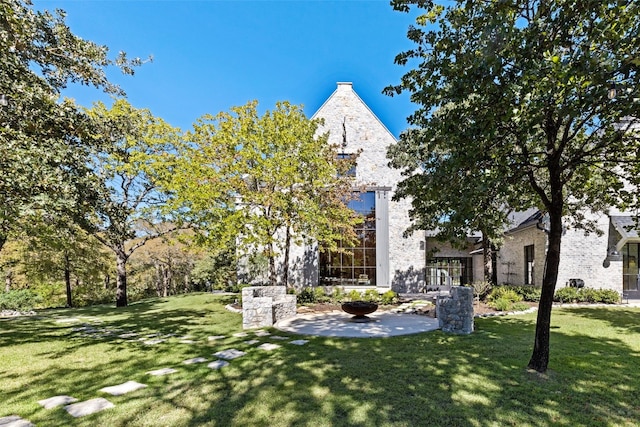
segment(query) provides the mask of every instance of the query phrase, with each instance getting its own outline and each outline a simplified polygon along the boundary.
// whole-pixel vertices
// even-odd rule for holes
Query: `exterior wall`
[[[607,256],[609,241],[610,221],[608,215],[589,215],[589,219],[597,220],[598,228],[603,234],[592,233],[585,235],[584,230],[568,229],[562,239],[561,253],[557,288],[567,285],[570,279],[580,279],[584,280],[585,287],[594,288],[611,289],[622,292],[622,262],[611,262],[609,267],[605,268],[603,264]]]
[[[396,142],[395,138],[386,128],[353,90],[351,83],[339,83],[336,90],[312,118],[323,118],[324,124],[318,133],[329,133],[329,142],[342,147],[342,153],[360,153],[357,162],[354,187],[377,188],[389,189],[386,194],[388,206],[388,277],[377,277],[378,288],[391,288],[399,292],[417,292],[424,286],[424,250],[421,250],[421,244],[424,240],[424,235],[420,232],[404,238],[403,234],[410,224],[408,213],[411,205],[411,200],[391,201],[398,182],[402,179],[400,171],[389,167],[386,155],[388,147]],[[378,260],[378,272],[385,271],[380,269],[380,260]],[[377,219],[377,225],[381,225],[381,218]]]
[[[533,226],[507,234],[497,256],[496,268],[497,270],[497,280],[499,284],[522,285],[525,283],[525,267],[524,262],[525,258],[524,249],[525,246],[534,245],[534,259],[533,284],[537,286],[541,286],[542,282],[544,262],[546,255],[547,240],[544,232],[538,229],[533,224]]]
[[[594,233],[587,234],[582,230],[568,228],[562,238],[560,262],[556,288],[567,287],[570,279],[583,279],[586,287],[598,289],[611,289],[622,293],[622,261],[605,262],[609,248],[614,246],[618,236],[614,236],[615,231],[610,226],[610,221],[607,215],[587,214],[587,219],[595,220],[602,234]],[[544,263],[547,247],[547,235],[533,225],[527,228],[507,233],[498,255],[497,265],[498,273],[498,283],[520,285],[524,284],[524,247],[534,244],[534,283],[537,287],[542,285]]]

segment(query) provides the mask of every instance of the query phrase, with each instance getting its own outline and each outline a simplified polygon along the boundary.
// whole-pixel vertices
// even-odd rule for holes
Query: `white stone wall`
[[[596,215],[592,214],[588,217],[597,221],[598,227],[602,232],[601,236],[594,232],[586,235],[583,230],[568,228],[562,238],[560,262],[556,288],[567,286],[570,279],[583,279],[586,287],[598,289],[611,289],[622,293],[622,262],[610,262],[608,268],[603,265],[607,255],[607,250],[610,244],[610,236],[609,217],[605,215]],[[498,283],[517,285],[524,285],[524,247],[533,244],[534,248],[534,284],[541,287],[547,247],[547,235],[533,225],[525,229],[506,234],[497,259]]]
[[[510,233],[505,236],[497,257],[496,267],[497,271],[497,284],[523,285],[525,283],[524,246],[534,245],[534,271],[533,284],[541,287],[544,267],[544,262],[546,255],[547,240],[544,232],[538,229],[534,225],[525,229]]]
[[[421,243],[424,239],[424,233],[415,233],[407,238],[402,235],[409,226],[408,212],[411,204],[410,200],[391,201],[398,182],[402,179],[400,171],[389,167],[386,155],[388,147],[396,142],[395,138],[358,96],[354,91],[351,83],[339,83],[336,90],[312,118],[324,118],[324,126],[320,129],[320,133],[329,132],[329,142],[341,146],[344,153],[360,153],[357,163],[354,187],[389,187],[389,277],[386,281],[395,290],[402,292],[417,292],[424,284],[424,250],[421,250]],[[386,282],[378,277],[378,283]],[[346,137],[346,144],[342,144]]]

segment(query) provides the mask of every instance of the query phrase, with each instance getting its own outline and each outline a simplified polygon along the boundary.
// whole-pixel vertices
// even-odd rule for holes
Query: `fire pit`
[[[343,311],[350,314],[355,315],[350,320],[354,322],[368,322],[372,320],[372,319],[365,315],[375,312],[378,308],[378,304],[376,303],[364,301],[352,301],[350,302],[346,302],[341,305]]]

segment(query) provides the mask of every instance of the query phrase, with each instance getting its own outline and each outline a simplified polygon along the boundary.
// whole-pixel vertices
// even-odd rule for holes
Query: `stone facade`
[[[286,287],[282,286],[254,286],[242,288],[243,329],[249,329],[265,327],[270,327],[279,321],[296,315],[296,296],[292,295],[286,294]]]
[[[437,316],[441,330],[446,333],[461,334],[471,334],[474,330],[473,288],[468,287],[455,286],[451,288],[450,296],[439,296],[437,300]]]
[[[376,287],[381,291],[391,289],[401,292],[418,292],[424,290],[425,241],[424,233],[415,233],[407,238],[403,234],[410,224],[408,212],[411,206],[410,200],[393,201],[392,198],[397,184],[402,177],[399,171],[388,166],[389,161],[386,156],[388,147],[397,141],[394,137],[354,91],[351,83],[338,83],[336,90],[312,117],[323,119],[325,125],[318,130],[320,134],[328,133],[329,143],[338,145],[343,154],[358,154],[354,187],[376,192],[376,230],[378,242],[376,259],[377,279]],[[296,287],[307,286],[314,286],[318,284],[318,248],[316,243],[294,248],[290,257],[290,284]],[[357,289],[367,289],[359,285]]]

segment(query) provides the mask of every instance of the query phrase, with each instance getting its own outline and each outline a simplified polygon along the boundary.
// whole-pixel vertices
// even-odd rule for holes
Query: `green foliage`
[[[345,297],[344,301],[358,301],[363,299],[363,294],[359,291],[354,289],[345,295]]]
[[[363,301],[372,302],[378,302],[380,298],[380,295],[378,291],[374,289],[368,289],[363,293],[362,294],[361,298]]]
[[[605,289],[583,288],[566,287],[556,290],[553,301],[567,303],[575,303],[579,302],[590,303],[595,303],[616,304],[620,302],[620,296],[616,291]]]
[[[498,299],[505,299],[509,301],[516,302],[522,301],[523,297],[510,287],[506,286],[495,286],[488,295],[487,298],[488,301],[494,301]]]
[[[19,290],[16,290],[0,293],[0,310],[9,310],[25,312],[33,310],[36,307],[42,302],[42,298],[37,294],[27,289],[23,289]]]
[[[505,289],[509,289],[515,292],[522,297],[522,300],[532,302],[539,302],[540,300],[542,289],[538,287],[530,285],[523,285],[519,286],[513,285],[501,285],[498,287]]]
[[[138,58],[129,61],[123,51],[115,58],[110,58],[108,48],[74,35],[66,24],[64,12],[35,11],[30,1],[3,0],[0,4],[0,93],[8,98],[8,106],[0,106],[0,151],[2,158],[0,165],[0,250],[9,235],[20,231],[25,217],[40,211],[57,214],[61,212],[71,215],[83,211],[88,200],[86,191],[92,188],[87,160],[98,146],[89,136],[93,131],[91,122],[84,111],[70,99],[60,99],[60,92],[71,82],[92,86],[113,94],[125,94],[118,86],[109,82],[106,75],[107,67],[116,66],[128,74],[133,74],[133,68],[143,62]]]
[[[215,247],[225,242],[237,242],[239,252],[245,254],[261,250],[268,261],[268,282],[273,285],[277,283],[276,258],[282,253],[286,259],[291,244],[301,244],[304,237],[334,246],[336,240],[353,238],[352,225],[360,220],[346,205],[344,197],[352,191],[351,182],[339,173],[342,166],[337,160],[337,148],[329,144],[326,135],[316,135],[319,122],[306,119],[301,107],[285,102],[278,102],[275,109],[259,115],[256,101],[215,116],[206,115],[198,120],[186,138],[189,143],[182,146],[175,166],[165,185],[177,195],[177,203],[190,223],[198,224],[204,242]],[[283,267],[286,277],[288,265],[284,263]]]
[[[557,289],[554,295],[554,301],[561,302],[570,303],[579,301],[578,292],[578,288],[568,287]]]
[[[469,285],[473,288],[474,294],[477,300],[483,300],[488,294],[492,288],[492,284],[486,281],[476,281]]]
[[[316,295],[315,291],[313,287],[304,287],[297,295],[297,303],[302,304],[312,304],[317,302],[316,299]]]
[[[395,291],[389,290],[378,296],[380,304],[386,305],[395,304],[398,302],[398,295]]]
[[[637,130],[640,120],[636,99],[640,98],[640,75],[637,64],[640,53],[640,2],[611,0],[588,3],[588,7],[574,2],[515,1],[452,1],[443,6],[430,1],[393,0],[394,9],[406,12],[413,6],[424,9],[406,35],[416,46],[396,56],[396,63],[415,67],[402,77],[400,83],[384,90],[390,95],[408,92],[419,108],[407,120],[412,127],[402,134],[398,143],[389,148],[390,163],[404,174],[394,198],[411,198],[412,230],[439,230],[443,237],[459,240],[475,229],[490,239],[501,234],[511,210],[542,209],[549,217],[549,229],[542,290],[541,319],[551,316],[551,297],[557,282],[563,227],[568,225],[595,232],[598,224],[584,212],[607,212],[613,205],[631,212],[640,208],[636,192],[627,190],[640,184],[640,164],[636,161],[640,145]],[[549,321],[536,326],[535,346],[529,367],[543,373],[549,360]],[[615,98],[609,99],[608,90],[613,82],[621,88]]]

